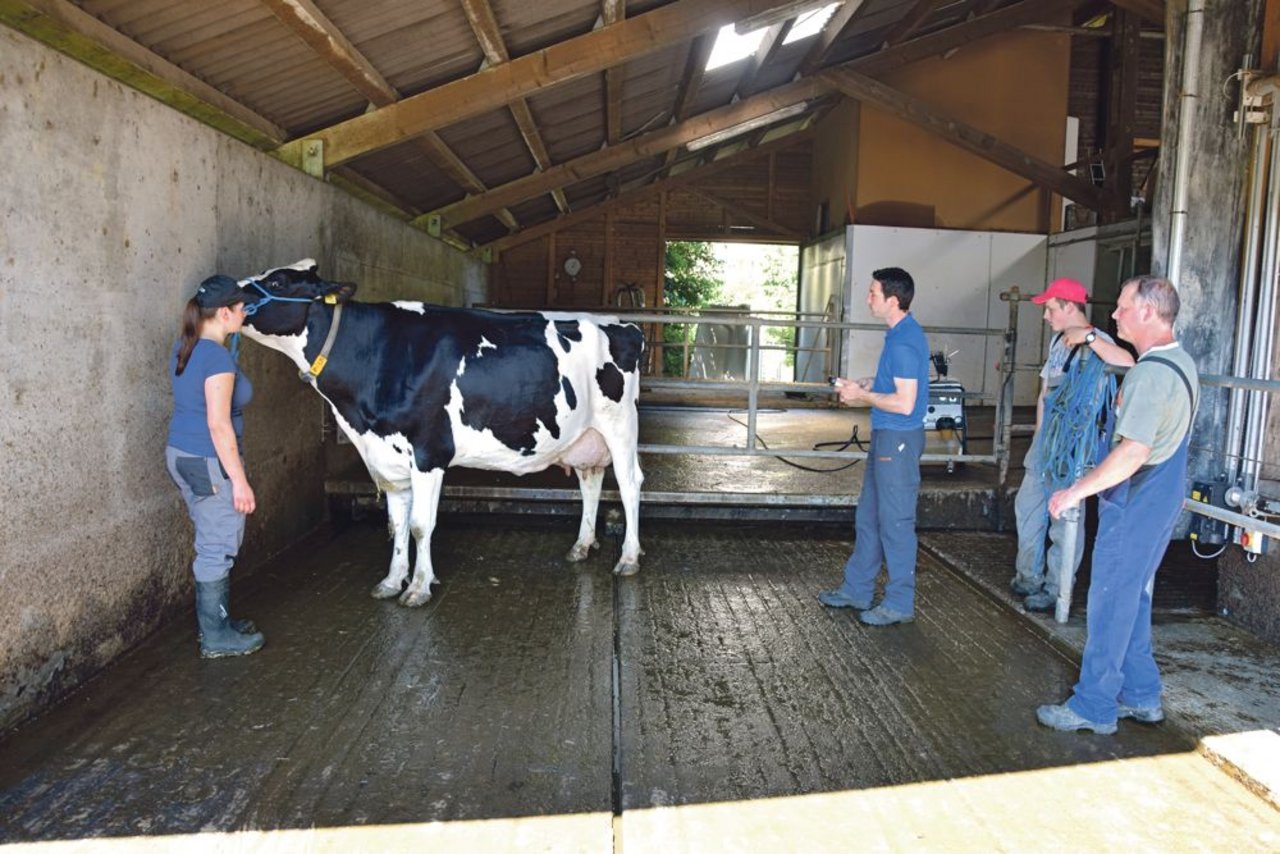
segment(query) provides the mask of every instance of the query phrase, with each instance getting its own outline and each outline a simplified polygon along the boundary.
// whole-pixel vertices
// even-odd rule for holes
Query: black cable
[[[858,436],[858,426],[855,422],[850,439],[843,441],[835,441],[815,443],[812,449],[817,450],[833,446],[839,446],[838,450],[842,451],[855,444],[859,451],[866,453],[867,449],[864,443]],[[858,464],[862,460],[854,460],[849,463],[833,468],[815,468],[797,463],[782,457],[777,457],[781,462],[801,470],[817,473],[832,473],[842,471]],[[733,416],[732,410],[726,412],[726,417],[744,427],[749,426]],[[757,433],[757,439],[765,450],[771,450],[763,438]]]

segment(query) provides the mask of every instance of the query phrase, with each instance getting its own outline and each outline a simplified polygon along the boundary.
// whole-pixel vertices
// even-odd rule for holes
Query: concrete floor
[[[0,742],[0,843],[56,842],[33,850],[318,850],[456,848],[609,851],[992,849],[1114,848],[1265,851],[1280,849],[1280,813],[1196,752],[1196,737],[1176,725],[1125,725],[1111,738],[1049,732],[1034,723],[1033,705],[1065,696],[1076,665],[1028,622],[926,553],[921,559],[917,623],[875,631],[815,603],[814,592],[834,582],[851,543],[842,527],[647,523],[642,572],[629,580],[610,576],[615,544],[580,566],[561,562],[576,526],[567,520],[489,519],[447,518],[435,541],[438,593],[427,608],[411,610],[366,596],[385,568],[389,548],[382,527],[368,524],[316,535],[236,587],[236,610],[259,621],[269,644],[247,660],[201,661],[189,620],[163,629],[69,699]]]

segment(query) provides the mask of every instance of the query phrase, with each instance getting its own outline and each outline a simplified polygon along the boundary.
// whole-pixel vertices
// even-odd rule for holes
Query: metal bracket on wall
[[[438,214],[433,213],[426,216],[426,230],[429,235],[439,238],[442,234],[442,217]]]

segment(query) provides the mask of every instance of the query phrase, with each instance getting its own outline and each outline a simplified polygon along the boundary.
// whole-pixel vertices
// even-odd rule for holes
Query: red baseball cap
[[[1087,304],[1088,296],[1086,289],[1080,282],[1069,278],[1059,278],[1050,283],[1044,292],[1031,298],[1032,303],[1039,305],[1055,298],[1081,304]]]

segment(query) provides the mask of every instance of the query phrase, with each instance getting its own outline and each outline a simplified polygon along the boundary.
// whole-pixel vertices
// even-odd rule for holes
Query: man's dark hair
[[[895,267],[890,267],[873,271],[873,279],[881,283],[884,298],[897,297],[899,308],[904,311],[909,310],[914,294],[914,283],[912,277],[905,270]]]

